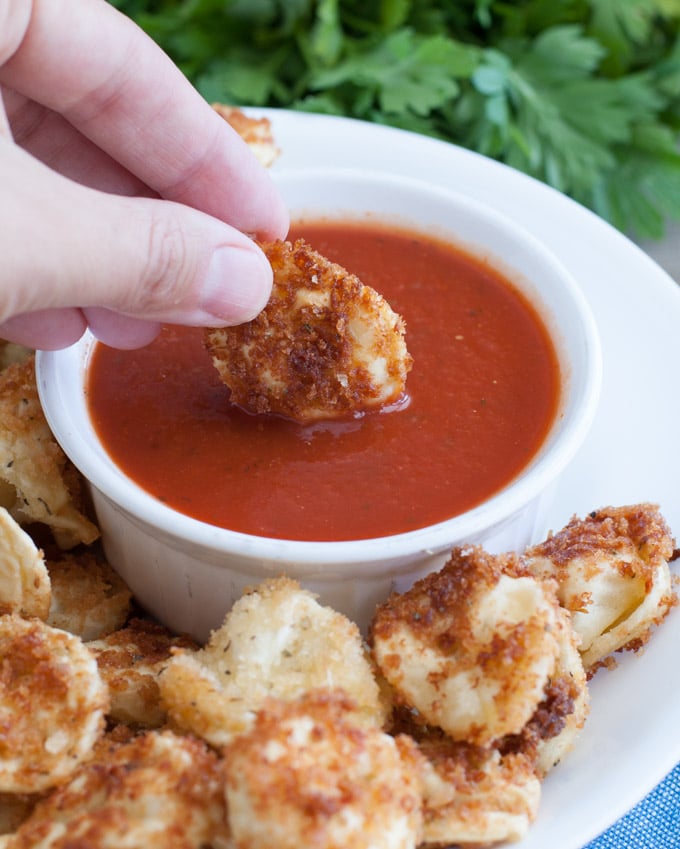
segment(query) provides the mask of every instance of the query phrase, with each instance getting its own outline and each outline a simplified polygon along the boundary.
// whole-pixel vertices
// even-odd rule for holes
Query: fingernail
[[[220,247],[213,253],[202,288],[200,306],[203,311],[223,323],[241,323],[252,319],[263,309],[269,297],[272,281],[272,270],[264,255],[256,251],[235,247]]]

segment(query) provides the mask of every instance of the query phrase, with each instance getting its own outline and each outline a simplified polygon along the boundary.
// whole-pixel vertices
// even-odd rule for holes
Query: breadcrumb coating
[[[571,613],[573,626],[581,641],[580,649],[585,667],[591,668],[614,651],[624,648],[637,648],[647,640],[653,627],[665,617],[674,602],[669,564],[674,549],[674,540],[666,522],[655,505],[643,503],[629,506],[601,508],[582,519],[574,517],[562,530],[525,552],[523,559],[533,574],[557,580],[559,602]]]
[[[39,797],[29,794],[16,794],[0,793],[0,847],[4,849],[7,839],[14,833],[30,814],[34,807]]]
[[[130,589],[112,568],[91,550],[86,549],[63,555],[57,560],[48,560],[48,566],[52,595],[48,624],[77,635],[85,641],[95,640],[123,626],[130,613],[132,595]]]
[[[537,748],[537,762],[536,766],[539,776],[544,777],[550,770],[564,759],[574,746],[587,718],[590,708],[590,696],[587,685],[587,675],[578,649],[579,641],[572,628],[570,622],[561,630],[560,650],[555,671],[546,689],[547,699],[540,705],[532,720],[541,731]]]
[[[226,120],[248,145],[262,166],[266,168],[270,167],[280,155],[280,151],[274,140],[269,119],[265,117],[255,118],[248,116],[240,108],[220,103],[213,103],[212,106],[219,115]]]
[[[413,849],[420,841],[421,815],[420,762],[415,745],[406,737],[393,737],[376,728],[357,726],[352,704],[343,693],[327,692],[309,694],[295,702],[268,701],[258,713],[251,731],[237,737],[225,750],[226,793],[232,836],[237,849],[299,849],[303,847],[327,849]]]
[[[169,732],[151,731],[119,746],[112,745],[98,753],[98,757],[81,767],[71,780],[40,802],[6,845],[11,849],[125,849],[227,849],[228,842],[223,783],[218,757],[201,743],[189,737],[179,737]]]
[[[328,260],[301,239],[294,242],[278,241],[261,245],[275,272],[272,294],[266,308],[252,321],[235,327],[207,330],[205,337],[206,345],[223,382],[230,388],[232,401],[253,414],[273,413],[301,422],[346,417],[395,403],[402,397],[412,359],[406,348],[404,322],[380,295],[342,267]]]
[[[359,723],[382,725],[385,719],[385,707],[357,626],[341,614],[318,603],[315,596],[290,578],[276,578],[264,582],[242,597],[227,615],[221,628],[214,632],[205,648],[196,652],[178,651],[167,664],[160,677],[161,696],[171,720],[177,727],[195,734],[218,747],[250,728],[256,713],[270,696],[290,701],[315,688],[342,689],[354,701]]]
[[[542,778],[567,755],[572,748],[587,718],[590,706],[590,699],[587,684],[587,675],[578,650],[579,640],[571,625],[571,619],[567,611],[562,609],[557,633],[560,647],[555,669],[544,689],[544,696],[531,718],[517,735],[509,735],[498,742],[499,749],[504,753],[522,753],[532,758],[538,776]]]
[[[52,435],[42,410],[36,387],[34,360],[32,356],[22,362],[11,365],[0,372],[0,502],[20,524],[35,522],[47,524],[61,548],[71,548],[80,543],[91,544],[99,535],[98,528],[84,515],[79,477]]]
[[[545,687],[554,671],[558,652],[559,609],[552,584],[541,582],[520,571],[518,558],[513,555],[491,555],[476,547],[454,549],[449,560],[440,571],[425,577],[404,594],[394,594],[383,604],[378,606],[370,631],[374,657],[381,672],[392,686],[399,701],[418,710],[425,721],[446,731],[452,738],[486,746],[506,734],[519,732],[531,717],[543,696]]]
[[[29,358],[34,353],[33,349],[27,347],[19,344],[0,339],[0,370],[4,369],[10,365],[22,362]]]
[[[45,620],[48,615],[51,598],[50,580],[42,553],[30,537],[11,516],[5,508],[0,507],[0,614],[17,613],[26,617],[35,617]]]
[[[101,676],[108,686],[111,702],[108,716],[110,720],[148,728],[157,728],[164,724],[167,718],[166,712],[161,703],[158,679],[165,663],[170,658],[172,648],[197,649],[196,644],[188,638],[174,635],[164,627],[151,621],[136,618],[129,621],[127,626],[85,645],[95,656]]]
[[[90,753],[103,728],[105,711],[108,707],[108,695],[94,659],[79,638],[49,626],[37,619],[29,620],[11,614],[0,617],[0,792],[41,792],[64,781]]]
[[[541,786],[531,758],[521,754],[503,755],[496,749],[452,741],[443,735],[430,732],[418,740],[419,751],[426,761],[423,785],[424,824],[422,845],[481,844],[522,840],[537,815],[541,793]]]
[[[60,555],[41,574],[42,554],[5,510],[0,509],[0,601],[12,612],[0,613],[0,849],[161,849],[384,849],[486,845],[523,839],[537,815],[542,778],[571,750],[588,715],[588,678],[578,616],[596,615],[605,635],[596,635],[590,650],[613,632],[636,648],[676,599],[664,578],[675,544],[657,508],[647,504],[596,511],[521,554],[490,555],[478,546],[454,549],[444,567],[378,606],[370,631],[371,654],[355,625],[287,577],[271,579],[245,593],[203,649],[146,619],[128,619],[130,592],[90,548]],[[48,622],[25,617],[31,586],[43,605],[53,592]],[[103,635],[91,642],[53,626],[59,616],[64,629]],[[608,626],[612,604],[633,605]]]

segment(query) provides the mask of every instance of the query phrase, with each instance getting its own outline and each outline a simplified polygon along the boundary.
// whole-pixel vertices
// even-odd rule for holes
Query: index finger
[[[31,0],[14,0],[9,7],[10,25],[2,30],[12,33],[11,18],[25,19],[23,37],[14,41],[19,45],[0,70],[0,81],[62,115],[83,134],[163,197],[184,203],[226,221],[241,230],[271,239],[285,235],[289,217],[273,182],[235,131],[205,102],[170,59],[143,31],[104,0],[33,0],[30,18],[25,14]],[[0,56],[3,37],[0,31]]]

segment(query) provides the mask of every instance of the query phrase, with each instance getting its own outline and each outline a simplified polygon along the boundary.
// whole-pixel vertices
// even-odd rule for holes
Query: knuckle
[[[137,308],[149,312],[166,310],[179,305],[186,297],[189,285],[194,276],[186,234],[176,217],[171,215],[158,216],[154,214],[149,225],[146,250],[146,261],[143,267],[138,291],[136,293]]]

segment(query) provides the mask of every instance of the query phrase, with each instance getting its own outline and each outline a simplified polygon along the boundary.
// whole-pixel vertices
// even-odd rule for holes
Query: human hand
[[[271,288],[271,267],[249,235],[268,240],[285,236],[289,218],[274,184],[236,133],[202,99],[164,53],[138,27],[103,0],[0,0],[0,319],[0,337],[34,347],[57,348],[72,344],[88,326],[99,339],[119,347],[137,347],[154,339],[162,322],[219,327],[250,320],[264,307]]]

